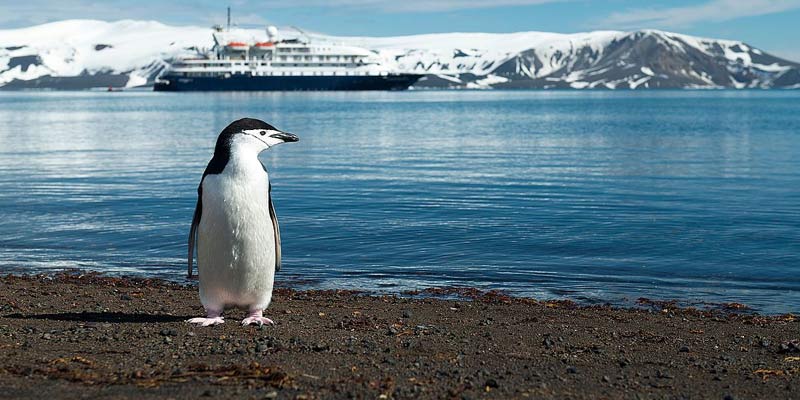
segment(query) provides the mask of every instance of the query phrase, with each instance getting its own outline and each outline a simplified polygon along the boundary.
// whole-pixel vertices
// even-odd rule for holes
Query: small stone
[[[269,392],[264,395],[264,399],[275,399],[279,396],[278,395],[277,391],[273,391]]]
[[[499,386],[498,382],[494,379],[492,378],[488,378],[485,384],[485,387],[494,388],[498,388]]]
[[[568,366],[566,370],[567,370],[568,373],[572,374],[576,374],[578,371],[576,367],[574,366]]]
[[[609,377],[604,375],[602,378],[602,382],[607,383],[611,382]]]
[[[329,349],[329,347],[326,343],[322,342],[318,342],[320,343],[315,344],[312,349],[317,352],[320,352],[325,351]]]
[[[679,352],[689,353],[690,349],[689,347],[684,345],[685,346],[680,347]]]
[[[164,337],[164,343],[168,344],[171,343],[172,343],[172,339],[169,337]]]
[[[404,318],[411,318],[412,316],[412,315],[411,311],[407,310],[404,310],[402,316]]]
[[[190,331],[186,334],[191,337],[195,336],[195,333],[192,331]]]
[[[663,379],[673,379],[673,376],[665,372],[659,371],[657,371],[657,377]]]
[[[723,399],[724,400],[735,400],[735,397],[734,396],[730,394],[726,394]]]
[[[46,333],[42,335],[42,338],[46,340],[50,340],[52,337],[53,336],[49,333]]]
[[[796,339],[781,343],[778,350],[778,353],[791,353],[800,352],[800,340]]]

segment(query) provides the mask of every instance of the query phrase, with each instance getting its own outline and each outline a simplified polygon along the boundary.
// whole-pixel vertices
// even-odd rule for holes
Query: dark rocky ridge
[[[686,42],[682,36],[658,31],[638,31],[613,41],[600,52],[588,47],[578,47],[570,54],[556,52],[551,59],[544,59],[536,48],[521,52],[495,68],[491,73],[509,81],[492,84],[493,88],[574,88],[573,82],[581,82],[581,87],[611,89],[669,88],[800,88],[800,64],[776,57],[744,44],[730,47],[734,55],[727,55],[724,47],[717,43],[705,52]],[[459,79],[461,83],[439,78],[421,82],[416,87],[464,87],[480,78],[470,74],[456,74],[449,77]],[[563,64],[563,67],[543,76],[537,74],[545,64],[552,61]]]

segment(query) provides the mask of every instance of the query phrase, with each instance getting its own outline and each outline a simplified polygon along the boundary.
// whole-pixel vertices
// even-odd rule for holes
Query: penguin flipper
[[[190,279],[193,275],[193,263],[194,249],[197,237],[197,231],[200,221],[202,213],[202,182],[198,189],[198,198],[190,230],[190,233],[188,243],[188,276]]]
[[[275,264],[276,272],[281,270],[281,243],[279,226],[274,206],[272,202],[271,193],[271,183],[269,186],[268,200],[269,206],[269,212],[272,223],[274,233],[275,243]]]

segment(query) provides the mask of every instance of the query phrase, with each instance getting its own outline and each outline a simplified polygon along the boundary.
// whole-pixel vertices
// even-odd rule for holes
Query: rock
[[[329,347],[326,343],[322,342],[319,342],[312,347],[312,350],[319,352],[325,351],[329,349]]]
[[[735,400],[735,397],[734,396],[730,394],[726,394],[723,399],[724,400]]]
[[[690,349],[689,347],[684,345],[685,346],[680,347],[679,352],[689,353]]]
[[[412,316],[412,312],[409,310],[404,310],[402,314],[402,317],[405,318],[411,318]]]
[[[494,379],[492,378],[488,378],[490,379],[487,379],[484,386],[490,388],[498,388],[499,386],[498,382]]]
[[[787,353],[793,353],[800,352],[800,340],[795,339],[793,340],[787,341],[780,344],[777,352],[782,354]]]
[[[49,333],[46,333],[42,335],[42,338],[46,340],[50,340],[52,337],[53,336]]]
[[[605,383],[609,383],[610,382],[610,378],[608,376],[604,375],[601,380]]]
[[[575,374],[579,372],[575,366],[568,366],[566,370],[567,370],[567,372],[571,374]]]

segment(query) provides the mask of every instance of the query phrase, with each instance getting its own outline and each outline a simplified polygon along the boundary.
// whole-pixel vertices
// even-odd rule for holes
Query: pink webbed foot
[[[241,322],[242,326],[248,326],[246,325],[257,324],[259,327],[265,324],[270,325],[274,325],[274,321],[268,318],[263,317],[263,313],[260,309],[256,311],[250,311],[247,317]]]
[[[207,317],[205,318],[202,317],[192,318],[186,321],[189,323],[204,327],[208,326],[212,326],[224,323],[224,320],[220,312],[216,311],[207,311]]]

